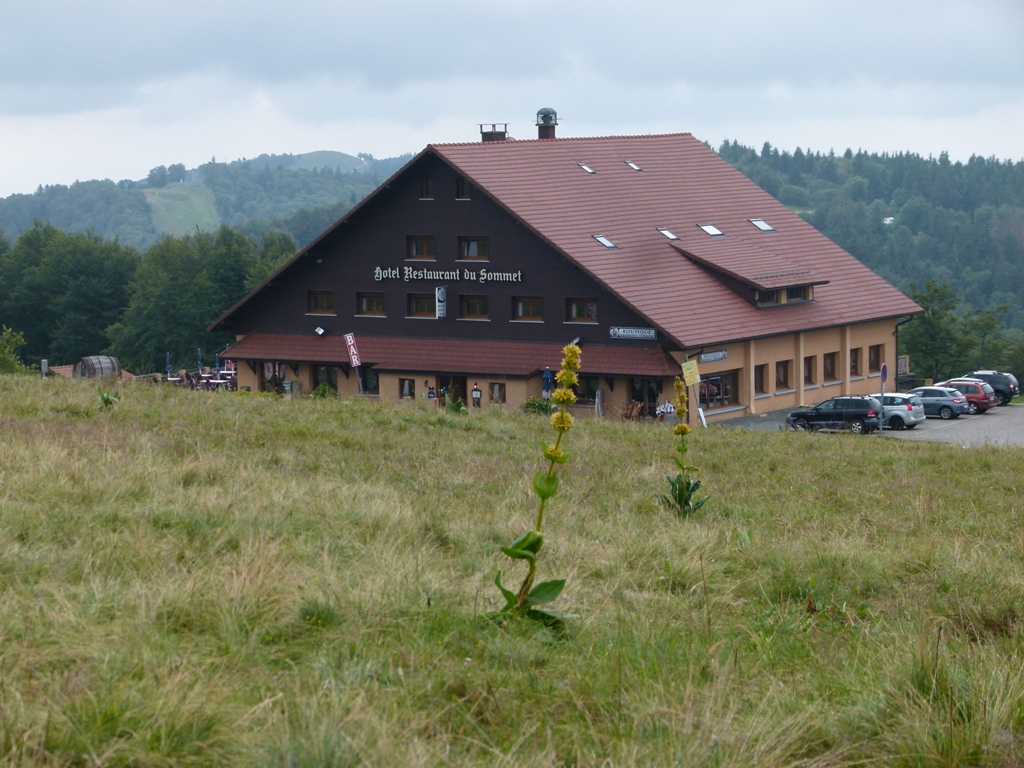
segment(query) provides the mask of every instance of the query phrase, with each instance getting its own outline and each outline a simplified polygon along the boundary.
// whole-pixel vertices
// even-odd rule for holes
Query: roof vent
[[[538,139],[555,139],[555,127],[557,124],[557,114],[555,110],[550,108],[545,107],[540,109],[537,113]]]
[[[508,135],[507,128],[507,123],[502,124],[494,123],[492,124],[479,124],[481,136],[481,140],[484,142],[503,141],[507,139]]]

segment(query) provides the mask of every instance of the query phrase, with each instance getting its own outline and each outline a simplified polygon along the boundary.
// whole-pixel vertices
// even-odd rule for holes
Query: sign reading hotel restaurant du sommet
[[[610,327],[609,332],[610,338],[615,339],[657,340],[657,333],[655,329],[650,328]]]
[[[474,282],[478,283],[501,282],[522,282],[522,271],[508,272],[500,272],[484,269],[475,270],[465,269],[442,270],[432,269],[419,269],[408,266],[402,267],[383,267],[377,266],[374,270],[373,276],[375,281],[380,282],[386,280],[402,280],[406,282],[417,280],[440,280],[458,282]]]

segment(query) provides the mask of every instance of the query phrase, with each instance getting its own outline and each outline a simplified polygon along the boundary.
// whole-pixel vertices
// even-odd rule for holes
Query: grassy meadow
[[[565,438],[560,492],[548,502],[537,578],[568,580],[554,607],[576,615],[563,639],[518,623],[503,629],[478,618],[502,604],[492,580],[500,568],[508,584],[522,577],[499,550],[532,525],[536,508],[529,477],[542,466],[541,441],[554,439],[546,417],[512,412],[452,414],[426,406],[197,392],[132,383],[118,385],[119,401],[101,410],[96,383],[0,375],[0,766],[1012,766],[1024,764],[1024,551],[1022,449],[963,447],[874,437],[711,428],[693,433],[688,456],[711,499],[696,515],[682,520],[657,500],[667,489],[675,442],[665,425],[580,419]]]

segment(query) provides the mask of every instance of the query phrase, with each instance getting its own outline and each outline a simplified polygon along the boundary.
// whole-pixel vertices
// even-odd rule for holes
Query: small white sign
[[[440,286],[435,289],[436,318],[441,319],[446,317],[446,287]]]
[[[615,339],[657,340],[657,331],[652,328],[638,328],[616,327],[609,328],[610,338]]]
[[[701,364],[721,361],[727,359],[727,350],[720,350],[716,351],[703,353],[699,354],[699,361]]]

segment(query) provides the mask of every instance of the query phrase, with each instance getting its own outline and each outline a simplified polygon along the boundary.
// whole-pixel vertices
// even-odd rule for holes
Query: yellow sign
[[[697,361],[695,360],[690,360],[682,363],[682,372],[684,381],[687,387],[695,386],[700,382],[700,378]]]

